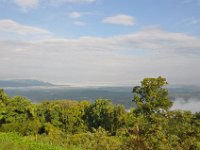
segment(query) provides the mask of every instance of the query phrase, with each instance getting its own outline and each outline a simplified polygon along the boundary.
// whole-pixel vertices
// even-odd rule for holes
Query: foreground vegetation
[[[47,142],[43,141],[41,142],[39,141],[35,141],[35,140],[34,138],[33,140],[31,136],[25,137],[20,136],[16,133],[0,133],[0,150],[67,150],[67,149],[60,146],[54,146],[50,144],[46,141]]]
[[[133,107],[128,113],[123,106],[113,104],[110,100],[102,99],[97,99],[94,104],[87,101],[80,101],[82,102],[68,100],[46,101],[38,104],[34,104],[25,98],[17,96],[12,98],[5,94],[3,90],[0,90],[0,150],[13,149],[39,149],[60,149],[101,150],[174,150],[200,150],[200,113],[193,114],[188,111],[169,111],[172,104],[168,96],[168,92],[165,86],[167,83],[165,78],[160,77],[156,78],[145,78],[141,83],[141,85],[133,88],[134,97],[133,98]]]

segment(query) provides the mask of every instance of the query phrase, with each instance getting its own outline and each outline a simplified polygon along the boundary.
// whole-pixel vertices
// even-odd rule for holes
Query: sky
[[[170,84],[187,85],[200,85],[200,4],[200,0],[97,0],[0,0],[0,79],[36,79],[51,82],[56,84],[97,85],[129,85],[138,84],[144,77],[155,77],[162,76],[166,78]]]

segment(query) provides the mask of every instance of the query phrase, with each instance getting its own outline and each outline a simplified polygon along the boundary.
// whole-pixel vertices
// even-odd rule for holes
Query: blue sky
[[[146,77],[163,75],[172,83],[177,84],[200,84],[198,66],[200,65],[200,1],[196,0],[142,0],[138,1],[134,0],[0,0],[0,58],[0,68],[4,72],[0,74],[0,78],[4,79],[19,78],[32,78],[41,80],[45,80],[56,83],[69,84],[111,84],[115,85],[124,84],[134,84]]]
[[[126,1],[118,0],[97,0],[93,2],[89,3],[85,2],[77,2],[72,3],[64,1],[51,3],[50,0],[38,0],[36,6],[28,5],[21,6],[17,4],[17,0],[9,0],[10,1],[1,0],[0,11],[0,19],[10,19],[14,20],[19,23],[38,27],[43,28],[50,30],[54,34],[59,37],[76,37],[88,35],[101,36],[110,36],[118,34],[124,34],[137,31],[138,30],[150,26],[158,26],[168,31],[175,32],[181,32],[193,35],[200,35],[200,27],[199,23],[200,17],[200,1],[196,0],[164,0],[166,1],[155,0],[151,1],[147,0],[134,1],[136,0],[124,0]],[[119,14],[122,14],[133,17],[135,21],[134,25],[130,26],[122,26],[118,25],[114,26],[111,24],[106,24],[101,21],[108,16],[114,16]],[[81,16],[73,19],[69,17],[69,14],[74,12],[81,13]],[[75,22],[83,22],[82,28],[80,25],[74,25]],[[20,2],[23,4],[23,0],[18,0]],[[29,0],[32,1],[37,1],[35,0]]]

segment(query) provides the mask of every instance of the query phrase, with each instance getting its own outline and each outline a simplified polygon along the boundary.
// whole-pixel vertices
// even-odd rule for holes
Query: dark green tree
[[[0,89],[0,128],[1,126],[5,121],[6,117],[5,114],[6,116],[6,107],[9,100],[9,98],[5,93],[3,89]]]
[[[124,107],[120,105],[115,105],[110,101],[112,100],[102,99],[97,99],[94,104],[91,105],[87,110],[86,115],[86,119],[88,123],[89,129],[96,128],[94,129],[99,129],[97,128],[101,127],[113,134],[117,131],[117,129],[121,128],[125,123],[126,112]]]

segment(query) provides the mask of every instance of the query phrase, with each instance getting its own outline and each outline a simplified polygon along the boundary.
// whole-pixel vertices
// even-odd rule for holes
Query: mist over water
[[[183,98],[176,98],[174,101],[173,105],[171,109],[172,110],[184,110],[191,111],[193,113],[200,112],[200,100],[196,98],[190,98],[187,100]]]
[[[40,82],[33,80],[23,80],[18,83],[11,81],[9,82],[13,83],[3,87],[0,84],[0,88],[2,87],[8,95],[12,97],[17,95],[24,96],[36,103],[38,103],[44,100],[49,100],[68,99],[81,101],[82,100],[88,100],[93,102],[97,99],[101,98],[108,99],[112,100],[113,103],[118,104],[122,104],[128,109],[134,106],[132,102],[133,96],[132,90],[133,86],[87,86],[55,85],[44,82]],[[171,110],[187,110],[193,113],[200,112],[200,86],[171,86],[173,87],[168,87],[170,99],[174,102]],[[35,86],[37,82],[40,85]],[[26,86],[21,86],[22,84]]]

